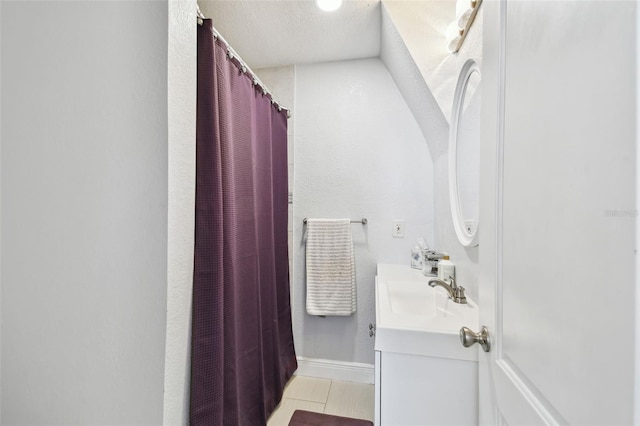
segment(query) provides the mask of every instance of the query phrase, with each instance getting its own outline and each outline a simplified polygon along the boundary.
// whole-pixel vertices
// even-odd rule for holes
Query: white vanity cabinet
[[[464,348],[459,341],[458,331],[461,326],[477,327],[477,307],[471,300],[468,306],[453,306],[443,293],[428,286],[428,280],[420,271],[397,265],[379,265],[376,280],[375,391],[375,425],[384,426],[478,425],[478,347]]]
[[[441,425],[474,425],[478,423],[477,381],[478,367],[477,362],[402,354],[392,352],[376,351],[376,381],[375,385],[376,403],[376,425],[393,426],[410,425],[414,426]]]

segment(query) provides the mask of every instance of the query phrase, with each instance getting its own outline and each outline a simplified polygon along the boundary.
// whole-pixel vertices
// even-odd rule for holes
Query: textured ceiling
[[[198,0],[198,4],[206,17],[212,19],[215,27],[249,66],[253,69],[286,65],[374,57],[380,56],[380,33],[381,21],[380,0],[345,0],[343,6],[335,12],[323,12],[316,7],[314,0]]]

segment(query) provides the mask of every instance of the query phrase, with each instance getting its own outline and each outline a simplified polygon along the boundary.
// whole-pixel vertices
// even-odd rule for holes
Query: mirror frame
[[[459,196],[457,173],[457,146],[458,126],[461,115],[468,82],[472,73],[476,71],[482,80],[478,64],[472,59],[468,59],[464,64],[460,72],[455,90],[449,134],[449,190],[451,211],[454,228],[458,239],[461,244],[466,247],[474,247],[478,245],[479,234],[478,232],[480,224],[478,218],[474,232],[470,234],[466,232]]]

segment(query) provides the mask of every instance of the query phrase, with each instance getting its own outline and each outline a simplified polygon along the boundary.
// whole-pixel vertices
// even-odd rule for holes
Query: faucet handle
[[[454,293],[454,301],[458,303],[464,304],[468,303],[467,302],[465,294],[465,288],[461,286],[456,286],[454,287],[452,286]]]
[[[445,253],[441,253],[431,249],[428,249],[422,253],[424,254],[426,260],[431,261],[437,261],[441,259],[446,255]]]
[[[458,288],[458,286],[453,276],[449,276],[450,286],[454,289]]]

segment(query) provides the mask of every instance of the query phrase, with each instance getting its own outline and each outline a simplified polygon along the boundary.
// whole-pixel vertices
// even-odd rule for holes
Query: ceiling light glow
[[[342,4],[342,0],[316,0],[316,4],[321,10],[326,11],[328,12],[337,10]]]

